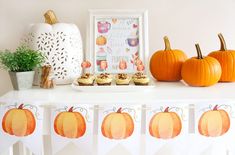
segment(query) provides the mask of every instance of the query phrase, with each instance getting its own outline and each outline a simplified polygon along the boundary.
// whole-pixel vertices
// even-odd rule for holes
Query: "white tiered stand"
[[[28,102],[33,101],[38,101],[43,102],[43,106],[45,110],[44,117],[44,150],[43,149],[44,155],[51,155],[50,138],[50,121],[50,107],[56,104],[60,103],[64,105],[67,104],[77,104],[82,103],[91,104],[96,106],[109,104],[120,104],[121,101],[123,101],[127,104],[139,104],[146,105],[163,101],[167,102],[171,101],[182,100],[187,101],[218,100],[235,100],[235,83],[220,83],[210,87],[199,88],[197,87],[187,87],[184,83],[180,82],[172,82],[168,83],[164,82],[154,82],[155,87],[150,89],[145,89],[145,86],[142,91],[120,92],[114,91],[114,93],[110,87],[110,91],[101,92],[89,91],[84,92],[75,90],[70,87],[72,86],[58,86],[54,89],[49,90],[41,89],[35,86],[33,89],[20,91],[11,91],[6,94],[0,98],[1,103],[2,102],[10,100],[16,100]],[[23,147],[21,143],[17,143],[4,155],[31,155],[30,151]],[[193,103],[190,107],[190,117],[189,130],[192,134],[194,131],[194,108]],[[232,153],[226,153],[230,155]]]

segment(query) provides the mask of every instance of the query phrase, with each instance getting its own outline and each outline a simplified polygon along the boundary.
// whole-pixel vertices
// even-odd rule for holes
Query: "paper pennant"
[[[77,104],[78,105],[63,106],[59,106],[55,108],[52,109],[51,122],[51,132],[52,146],[52,150],[53,154],[57,153],[67,145],[70,143],[73,143],[79,148],[80,152],[84,152],[84,154],[92,154],[93,146],[93,123],[94,125],[93,116],[93,107],[89,105]]]
[[[43,143],[42,136],[42,129],[43,109],[36,105],[32,103],[8,102],[1,106],[0,111],[1,124],[0,135],[0,155],[2,150],[3,151],[4,151],[11,146],[17,142],[20,141],[31,151],[36,155],[41,155],[42,153],[42,141]]]
[[[100,107],[99,113],[98,138],[98,155],[104,155],[109,154],[114,151],[114,152],[118,151],[122,153],[119,154],[126,154],[121,151],[129,152],[127,153],[131,154],[136,155],[140,154],[141,130],[141,105],[128,106],[124,105],[113,105],[115,106],[110,106]]]

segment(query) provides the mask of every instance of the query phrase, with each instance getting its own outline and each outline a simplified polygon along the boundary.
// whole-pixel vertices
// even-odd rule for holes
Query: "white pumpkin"
[[[56,84],[70,84],[75,78],[81,74],[82,70],[80,65],[83,60],[83,52],[81,35],[79,30],[75,24],[59,23],[56,22],[52,24],[42,23],[35,24],[31,24],[28,29],[26,42],[29,47],[35,50],[38,50],[44,53],[46,57],[45,65],[51,65],[53,70],[55,81],[56,79]],[[38,85],[39,79],[38,81],[37,77],[34,83]],[[38,77],[40,76],[35,76]]]

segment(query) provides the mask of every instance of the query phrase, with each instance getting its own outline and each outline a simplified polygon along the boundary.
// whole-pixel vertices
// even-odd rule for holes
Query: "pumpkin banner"
[[[42,108],[41,108],[35,104],[31,103],[30,104],[26,103],[16,102],[10,102],[3,104],[0,109],[1,126],[0,133],[0,153],[1,155],[1,151],[5,152],[7,148],[8,148],[17,142],[20,141],[31,151],[36,155],[40,155],[42,152],[42,130],[43,112]],[[31,142],[33,141],[34,143]]]
[[[100,107],[99,109],[98,142],[98,155],[103,155],[118,151],[120,154],[124,154],[127,152],[130,154],[136,155],[140,154],[141,134],[141,105],[128,106],[124,105],[113,105],[115,106],[110,106]],[[126,150],[126,152],[121,151]]]
[[[189,111],[189,107],[187,103],[181,102],[165,102],[163,103],[159,103],[152,105],[148,106],[146,110],[146,153],[144,154],[151,155],[162,155],[171,154],[171,152],[173,152],[177,154],[185,154],[183,146],[188,135],[188,128],[189,114],[188,116]],[[183,145],[179,146],[175,144],[180,144],[178,143],[182,144]]]
[[[79,148],[80,152],[84,152],[84,154],[92,154],[93,146],[93,122],[94,124],[93,117],[93,106],[82,104],[76,104],[78,105],[62,106],[58,106],[52,109],[51,110],[51,130],[52,146],[52,150],[53,154],[55,154],[65,147],[67,145],[72,142],[73,143]]]

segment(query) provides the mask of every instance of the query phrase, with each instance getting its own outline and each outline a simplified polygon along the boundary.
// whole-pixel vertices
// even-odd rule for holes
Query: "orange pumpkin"
[[[106,44],[107,43],[107,39],[103,36],[102,35],[98,37],[97,36],[96,43],[97,45],[101,46]]]
[[[183,63],[187,58],[187,57],[183,51],[175,49],[171,49],[169,40],[165,35],[164,39],[165,45],[165,50],[161,50],[154,53],[151,58],[150,61],[150,72],[151,72],[153,77],[158,80],[161,81],[178,81],[182,79],[181,74],[181,68]]]
[[[220,34],[218,34],[221,44],[221,47],[219,51],[215,51],[209,54],[209,56],[213,57],[219,61],[222,69],[222,74],[220,80],[222,82],[234,82],[235,80],[235,50],[229,50],[226,48],[226,44],[223,36],[220,32]]]
[[[199,44],[196,44],[197,53],[198,55],[197,57],[193,57],[189,59],[183,64],[181,73],[182,75],[183,80],[189,85],[192,86],[200,86],[198,87],[210,86],[215,84],[219,81],[222,72],[220,64],[215,58],[209,56],[203,57],[200,49]]]
[[[229,129],[230,127],[230,119],[228,114],[225,110],[219,109],[217,104],[213,109],[206,112],[202,115],[199,121],[198,128],[200,134],[207,137],[216,137],[224,135]]]
[[[181,120],[177,113],[173,112],[169,112],[169,107],[168,107],[163,111],[165,112],[161,112],[154,115],[150,121],[149,128],[149,132],[151,136],[162,139],[169,139],[173,138],[177,136],[181,133],[182,125]]]
[[[104,119],[102,123],[101,131],[102,131],[103,136],[108,138],[111,139],[125,139],[132,135],[132,134],[134,130],[134,123],[132,117],[127,113],[123,112],[123,113],[121,112],[122,108],[119,108],[117,112],[114,112],[107,115]]]
[[[54,121],[54,129],[57,134],[64,137],[71,138],[77,138],[81,137],[85,134],[86,128],[86,123],[84,118],[81,113],[73,111],[73,107],[71,107],[68,111],[59,113],[56,117]]]
[[[11,135],[14,135],[20,137],[31,135],[34,132],[36,125],[35,117],[31,111],[27,109],[23,109],[24,105],[22,104],[17,108],[11,109],[6,112],[2,120],[2,127],[4,131],[5,132]]]

